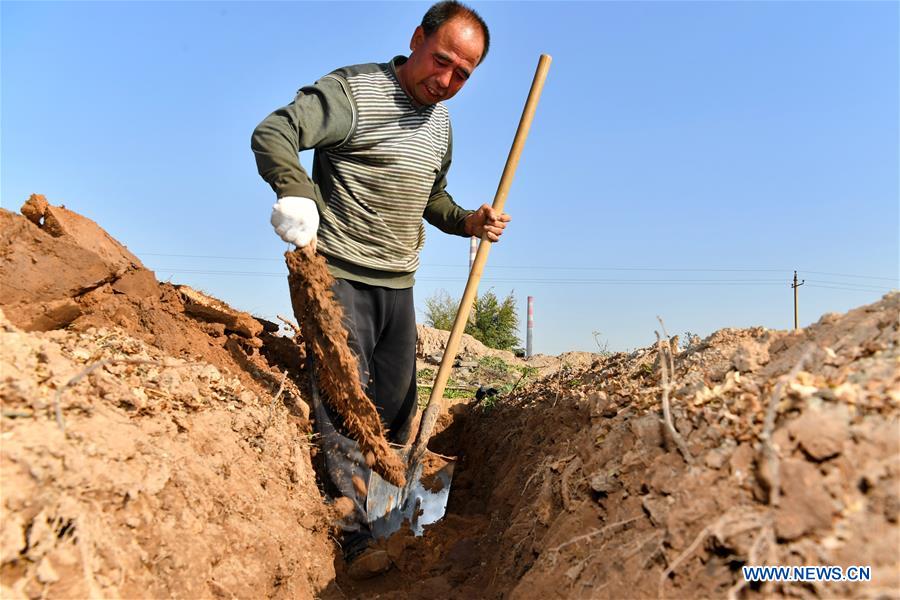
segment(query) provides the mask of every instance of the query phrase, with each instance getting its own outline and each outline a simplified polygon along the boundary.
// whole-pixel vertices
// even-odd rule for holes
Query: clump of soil
[[[324,392],[324,398],[341,417],[346,428],[359,445],[371,468],[389,482],[399,487],[405,484],[406,466],[397,453],[392,450],[385,437],[383,425],[374,405],[362,389],[358,374],[358,362],[348,345],[348,335],[343,323],[343,312],[331,292],[333,281],[323,257],[305,248],[285,253],[293,310],[316,361],[317,379]]]

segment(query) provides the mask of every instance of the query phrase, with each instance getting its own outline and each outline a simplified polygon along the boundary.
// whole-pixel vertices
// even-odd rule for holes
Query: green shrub
[[[502,358],[494,356],[484,356],[478,359],[478,365],[481,370],[503,375],[508,373],[514,370],[514,368],[506,363]]]
[[[425,300],[425,309],[426,325],[438,329],[449,331],[451,330],[457,311],[458,301],[453,299],[446,290],[438,290],[435,294]]]
[[[501,302],[491,289],[476,299],[474,308],[475,317],[466,324],[465,332],[489,347],[505,350],[510,350],[520,343],[517,333],[519,323],[515,298],[512,292]],[[440,290],[425,300],[426,325],[439,329],[450,331],[456,316],[459,300],[454,299],[444,290]]]
[[[539,369],[536,367],[524,365],[518,369],[521,374],[523,379],[526,379],[534,377],[539,373]]]
[[[454,387],[447,389],[446,387],[442,396],[445,399],[470,399],[474,398],[474,392],[467,389],[462,389]],[[419,384],[417,387],[417,404],[420,409],[424,409],[427,405],[430,398],[433,386],[429,385],[423,385]]]

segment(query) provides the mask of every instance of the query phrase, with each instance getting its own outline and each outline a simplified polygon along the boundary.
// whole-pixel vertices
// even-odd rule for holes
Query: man
[[[462,210],[445,190],[452,151],[449,115],[442,102],[456,95],[489,51],[489,28],[475,11],[453,0],[432,5],[410,39],[410,57],[399,56],[385,64],[365,64],[338,69],[299,91],[293,102],[269,115],[255,130],[251,141],[260,174],[278,194],[270,220],[279,237],[302,248],[309,244],[324,257],[335,280],[333,292],[344,311],[349,343],[359,361],[361,384],[375,404],[391,442],[406,443],[416,409],[415,341],[416,333],[412,288],[424,237],[423,218],[446,233],[464,236],[483,236],[496,243],[510,218],[485,204],[476,211]],[[354,440],[346,435],[339,415],[314,398],[316,428],[321,436],[329,478],[341,494],[353,500],[357,510],[343,522],[343,554],[351,577],[373,576],[391,567],[385,551],[373,548],[365,514],[365,499],[351,480],[355,477],[367,483],[370,474]],[[312,181],[300,166],[298,151],[315,148]]]

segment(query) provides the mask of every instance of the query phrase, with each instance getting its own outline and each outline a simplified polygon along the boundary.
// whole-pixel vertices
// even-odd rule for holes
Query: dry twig
[[[638,516],[632,518],[616,522],[599,529],[595,529],[588,533],[576,536],[565,542],[555,547],[548,550],[549,553],[557,554],[564,548],[579,542],[589,540],[610,530],[611,529],[629,524],[642,518],[642,516]]]
[[[277,317],[280,320],[291,329],[294,331],[294,338],[296,342],[299,339],[301,334],[299,326],[295,322],[290,319],[279,314]]]
[[[535,476],[543,472],[544,468],[549,469],[549,465],[546,463],[549,463],[550,457],[546,457],[537,467],[533,473],[529,476],[524,485],[522,489],[521,496],[523,496],[530,485]]]
[[[661,326],[661,328],[666,339],[668,350],[668,355],[670,371],[672,377],[673,385],[674,385],[675,370],[674,361],[674,354],[675,348],[672,348],[671,343],[672,339],[669,335],[664,323],[663,319],[659,316],[656,317]]]
[[[559,399],[561,388],[562,371],[565,365],[565,363],[561,358],[560,362],[560,366],[558,370],[557,385],[556,395],[554,400],[553,407],[555,408]]]
[[[283,393],[288,374],[286,370],[282,377],[280,385],[269,406],[268,416],[266,424],[264,429],[268,429],[270,425],[274,415],[274,409],[277,402],[282,393]]]
[[[758,534],[753,543],[749,551],[748,560],[747,564],[754,566],[766,564],[760,562],[759,558],[762,545],[769,537],[768,533],[771,531],[771,521],[767,521],[763,528]],[[727,596],[728,600],[737,600],[739,592],[747,585],[748,581],[743,577],[739,577],[737,581],[728,591]]]
[[[721,516],[713,523],[703,528],[686,550],[681,553],[660,576],[658,590],[658,598],[662,599],[664,595],[664,589],[667,578],[685,561],[690,558],[700,545],[711,535],[722,541],[730,537],[759,527],[766,522],[768,515],[762,514],[755,510],[744,507],[735,507]]]
[[[680,433],[675,429],[672,418],[669,396],[670,390],[670,384],[668,374],[669,369],[672,368],[672,376],[674,379],[674,361],[672,357],[668,338],[664,341],[660,336],[659,332],[655,332],[657,337],[657,343],[661,373],[662,403],[664,422],[669,433],[688,465],[694,464],[694,459]],[[665,328],[663,324],[663,331],[665,332]]]

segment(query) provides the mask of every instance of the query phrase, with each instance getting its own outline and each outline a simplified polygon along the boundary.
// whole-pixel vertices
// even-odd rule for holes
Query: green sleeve
[[[298,152],[312,148],[325,148],[338,146],[349,138],[353,127],[353,107],[343,82],[336,75],[328,75],[311,85],[300,89],[292,103],[273,112],[258,125],[252,134],[251,147],[255,155],[259,173],[271,186],[279,198],[286,196],[297,196],[317,199],[315,185],[300,164]]]
[[[452,134],[451,132],[446,152],[442,160],[441,170],[436,179],[424,211],[424,217],[429,223],[448,234],[467,236],[464,230],[464,219],[474,211],[463,209],[454,202],[450,194],[446,192],[447,176],[452,159]]]

